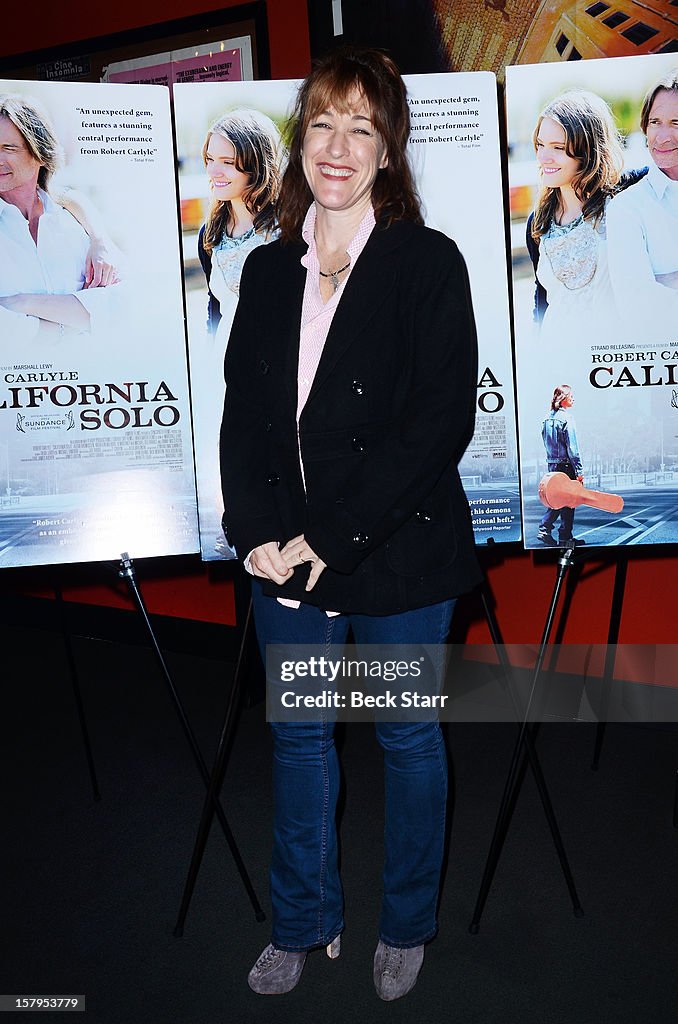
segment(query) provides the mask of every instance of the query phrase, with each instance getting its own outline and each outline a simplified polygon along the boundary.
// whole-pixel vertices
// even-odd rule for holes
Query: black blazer
[[[309,595],[303,589],[310,567],[301,566],[283,587],[265,581],[266,593],[300,599],[326,609],[371,614],[391,614],[442,601],[474,587],[480,580],[468,507],[456,465],[472,434],[477,379],[477,347],[467,272],[457,246],[444,234],[406,222],[374,229],[346,284],[298,427],[306,485],[301,476],[296,430],[297,372],[301,312],[306,270],[299,261],[307,246],[275,242],[251,252],[243,271],[238,304],[225,359],[226,395],[221,437],[221,464],[227,538],[243,558],[257,545],[273,540],[283,543],[300,533],[328,566]]]

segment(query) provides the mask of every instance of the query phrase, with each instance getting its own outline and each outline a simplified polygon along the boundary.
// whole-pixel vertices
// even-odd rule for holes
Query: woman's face
[[[231,201],[241,198],[251,179],[250,175],[237,169],[236,164],[236,152],[233,143],[219,134],[213,133],[210,137],[206,152],[206,170],[216,198],[222,201]]]
[[[538,132],[536,148],[537,159],[543,182],[549,188],[560,188],[570,185],[574,177],[580,168],[580,162],[577,158],[569,156],[566,150],[566,134],[564,128],[556,121],[549,117],[544,117],[541,122]]]
[[[647,143],[652,158],[660,170],[673,180],[678,180],[678,90],[668,90],[662,89],[656,95],[650,110],[647,129]]]
[[[364,99],[356,92],[349,100],[347,112],[340,113],[331,107],[311,119],[304,137],[302,151],[302,165],[307,182],[317,204],[327,210],[338,211],[367,208],[378,171],[387,165],[386,146],[373,125],[368,107]]]

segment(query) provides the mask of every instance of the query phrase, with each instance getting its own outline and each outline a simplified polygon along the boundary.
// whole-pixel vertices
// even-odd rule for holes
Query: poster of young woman
[[[220,481],[218,444],[224,398],[224,356],[239,293],[240,273],[251,249],[277,238],[273,212],[286,159],[284,128],[297,92],[295,81],[246,81],[221,83],[184,83],[173,86],[182,229],[182,245],[187,309],[188,339],[201,553],[204,561],[235,558],[235,553],[226,542],[221,525],[223,510]]]
[[[197,551],[197,525],[169,96],[161,86],[0,81],[0,566],[117,559],[124,550],[135,558]]]
[[[675,53],[507,68],[507,102],[518,411],[525,546],[532,548],[561,545],[569,539],[596,546],[676,542],[678,536],[678,75]],[[557,496],[548,501],[548,488],[555,487]]]
[[[248,251],[275,238],[275,225],[267,218],[268,204],[274,199],[285,162],[285,124],[296,95],[297,81],[176,85],[174,99],[183,231],[183,251],[188,313],[189,352],[202,558],[210,560],[235,557],[221,531],[222,506],[219,482],[218,439],[223,401],[223,359],[238,293],[239,276]],[[477,542],[520,540],[520,524],[513,391],[495,76],[484,73],[405,76],[412,114],[411,156],[428,224],[455,238],[468,264],[479,335],[480,360],[476,432],[459,468],[472,509]]]

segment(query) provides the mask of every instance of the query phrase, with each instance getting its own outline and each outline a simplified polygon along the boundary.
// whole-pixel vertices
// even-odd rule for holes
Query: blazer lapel
[[[287,244],[281,250],[285,256],[285,262],[281,266],[278,278],[268,297],[262,294],[262,303],[270,303],[270,315],[274,319],[281,350],[284,354],[281,370],[285,389],[285,399],[293,411],[293,418],[296,420],[298,363],[302,307],[306,275],[306,271],[300,261],[307,248],[305,244]]]

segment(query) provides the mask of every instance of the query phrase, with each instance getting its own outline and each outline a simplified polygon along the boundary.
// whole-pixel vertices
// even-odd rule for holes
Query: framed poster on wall
[[[160,65],[156,82],[146,81],[150,84],[169,84],[168,64],[176,57],[189,78],[180,80],[197,80],[190,76],[202,68],[204,76],[213,73],[232,78],[270,77],[266,8],[261,2],[251,2],[232,7],[148,26],[56,47],[0,58],[0,77],[38,81],[83,81],[98,82],[107,79],[108,70],[127,75],[133,68],[142,69]]]
[[[159,84],[171,87],[178,83],[249,80],[253,78],[252,46],[250,35],[213,42],[127,60],[112,62],[103,69],[102,81],[110,82],[140,84]]]

